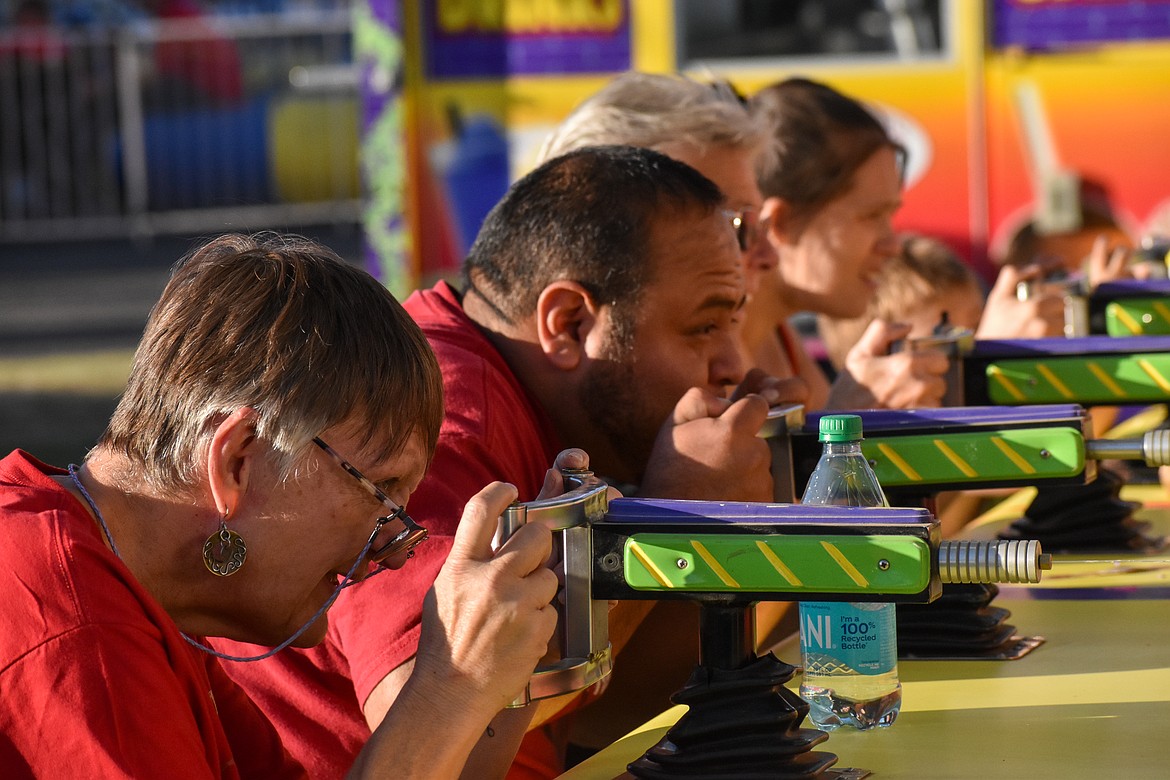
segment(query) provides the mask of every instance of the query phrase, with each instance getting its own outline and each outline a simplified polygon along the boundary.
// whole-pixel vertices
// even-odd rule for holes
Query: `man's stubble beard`
[[[657,435],[665,419],[646,402],[647,393],[654,393],[653,388],[640,388],[634,360],[630,356],[631,350],[619,350],[608,344],[602,359],[592,364],[578,390],[579,402],[595,426],[600,430],[624,465],[626,473],[635,475],[635,481],[640,483],[654,446]]]

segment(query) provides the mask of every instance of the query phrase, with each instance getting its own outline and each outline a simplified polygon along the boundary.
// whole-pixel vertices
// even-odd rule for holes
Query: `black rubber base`
[[[1005,622],[1011,613],[1006,609],[991,606],[990,602],[1000,591],[995,584],[944,584],[941,597],[930,604],[897,604],[897,634],[899,659],[910,660],[1015,660],[1043,643],[1044,638],[1019,636],[1016,627]]]
[[[1010,540],[1033,539],[1040,542],[1045,552],[1060,553],[1091,551],[1104,552],[1154,552],[1165,548],[1165,538],[1147,536],[1149,524],[1135,519],[1133,512],[1140,504],[1120,499],[1119,493],[1125,481],[1110,469],[1098,468],[1098,478],[1084,485],[1038,487],[1036,496],[1020,518],[1013,522],[998,538]]]
[[[809,710],[808,704],[783,684],[793,677],[795,668],[769,654],[733,672],[698,666],[685,686],[671,699],[690,708],[657,745],[627,767],[632,776],[649,780],[673,778],[704,778],[708,780],[786,780],[790,778],[824,778],[838,756],[823,752],[811,752],[811,748],[829,738],[825,732],[799,727]]]

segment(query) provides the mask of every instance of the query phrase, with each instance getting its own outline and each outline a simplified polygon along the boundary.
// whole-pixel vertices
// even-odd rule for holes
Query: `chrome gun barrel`
[[[1170,429],[1157,429],[1146,433],[1139,439],[1094,439],[1085,441],[1086,457],[1098,460],[1108,459],[1125,460],[1143,460],[1148,467],[1170,465]]]

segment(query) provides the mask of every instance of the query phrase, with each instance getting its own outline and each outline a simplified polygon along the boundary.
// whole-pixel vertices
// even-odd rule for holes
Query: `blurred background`
[[[871,104],[910,149],[905,202],[897,226],[944,239],[988,281],[1018,233],[1030,225],[1076,246],[1107,227],[1114,240],[1138,248],[1170,232],[1170,0],[142,0],[0,0],[0,451],[20,446],[56,464],[80,459],[100,432],[125,379],[132,348],[172,263],[201,238],[226,231],[289,230],[316,237],[378,276],[399,296],[454,271],[490,205],[529,167],[544,135],[612,75],[631,68],[729,79],[745,94],[793,74],[820,79]]]
[[[358,155],[359,92],[353,54],[353,9],[347,0],[216,2],[183,0],[3,0],[0,26],[0,449],[22,448],[59,465],[80,458],[101,432],[125,381],[133,348],[174,262],[203,237],[227,231],[290,230],[316,237],[356,263],[363,263]]]

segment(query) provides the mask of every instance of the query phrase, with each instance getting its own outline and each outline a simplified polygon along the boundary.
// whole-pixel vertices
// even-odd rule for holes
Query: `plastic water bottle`
[[[896,612],[893,603],[802,602],[799,607],[800,635],[803,671],[799,694],[810,704],[809,720],[825,731],[847,726],[863,730],[892,725],[901,706],[901,689],[897,669]],[[820,419],[819,431],[824,451],[809,481],[801,503],[838,506],[889,506],[874,473],[861,451],[862,421],[858,415],[828,415]]]

